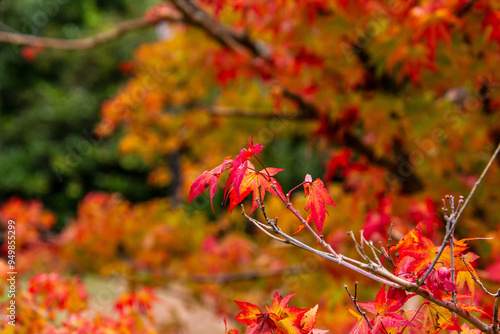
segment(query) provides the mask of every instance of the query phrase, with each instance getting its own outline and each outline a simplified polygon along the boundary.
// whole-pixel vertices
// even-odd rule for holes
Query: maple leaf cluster
[[[359,320],[350,333],[384,333],[388,332],[407,333],[435,333],[441,330],[451,330],[462,331],[457,318],[447,309],[427,301],[420,302],[417,309],[402,308],[406,302],[417,294],[412,293],[408,294],[403,290],[382,286],[374,302],[356,303],[363,309],[373,315],[372,319],[368,320],[359,314],[351,310],[349,311]],[[455,303],[465,310],[481,313],[488,316],[484,311],[469,302],[474,301],[475,289],[475,280],[479,280],[478,275],[471,264],[479,257],[471,252],[466,252],[468,248],[467,243],[469,239],[453,240],[454,249],[452,256],[449,246],[445,248],[438,265],[431,270],[423,286],[434,298],[440,301],[445,300],[452,301],[452,292],[457,293]],[[431,240],[422,234],[419,226],[408,233],[395,245],[390,248],[391,254],[397,254],[394,272],[397,276],[414,283],[418,282],[429,269],[438,252],[437,248]],[[450,269],[452,260],[454,260],[455,279],[452,281]]]
[[[217,183],[223,172],[227,170],[229,173],[224,192],[224,198],[230,200],[230,210],[232,211],[236,205],[240,204],[249,193],[253,193],[251,213],[261,205],[264,199],[266,192],[279,197],[284,203],[289,203],[290,192],[286,195],[284,194],[281,186],[273,176],[284,169],[268,167],[258,171],[249,160],[254,156],[260,164],[261,161],[255,156],[263,150],[262,144],[253,145],[253,137],[250,141],[247,149],[243,148],[238,156],[232,161],[229,156],[218,166],[212,169],[204,171],[193,183],[190,188],[189,199],[190,202],[208,188],[210,188],[210,198],[213,211],[213,198],[215,194]],[[301,185],[304,185],[304,193],[307,200],[304,208],[309,214],[307,218],[307,223],[314,222],[319,234],[321,233],[327,212],[326,205],[335,205],[323,183],[319,178],[313,181],[311,175],[307,174],[304,182],[297,186],[293,190]],[[299,227],[297,232],[304,228],[304,224]]]
[[[279,334],[303,334],[307,333],[316,334],[323,334],[329,331],[314,328],[316,321],[318,305],[308,309],[303,309],[287,305],[294,295],[289,295],[281,298],[277,290],[270,306],[266,307],[266,311],[262,312],[256,305],[247,302],[235,301],[242,311],[234,318],[239,322],[248,327],[246,334],[270,334],[274,333]],[[233,330],[227,333],[239,333]]]
[[[461,240],[454,240],[453,256],[448,245],[440,258],[439,267],[435,267],[427,279],[426,286],[429,290],[437,299],[442,300],[443,293],[448,294],[452,291],[457,291],[464,295],[468,295],[469,298],[473,298],[475,293],[475,285],[474,278],[478,278],[477,274],[471,263],[480,257],[471,252],[466,252],[468,248],[467,242],[471,239],[465,239]],[[427,271],[438,252],[437,248],[431,240],[422,234],[419,228],[415,228],[406,235],[394,246],[390,250],[398,253],[397,264],[394,273],[409,280],[415,280],[420,278]],[[456,272],[456,281],[454,285],[450,280],[450,271],[452,259],[454,262],[454,268]]]

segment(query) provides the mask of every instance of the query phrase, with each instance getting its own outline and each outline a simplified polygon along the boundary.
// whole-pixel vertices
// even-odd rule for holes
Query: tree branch
[[[426,273],[418,283],[420,287],[425,281],[438,261],[442,254],[452,237],[453,232],[460,217],[467,206],[470,200],[486,174],[494,161],[498,155],[500,151],[500,143],[499,143],[487,164],[482,173],[474,185],[464,203],[461,207],[459,211],[451,214],[450,219],[450,227],[446,234],[442,244],[434,260]]]
[[[160,15],[152,19],[143,17],[122,22],[112,29],[108,31],[102,32],[90,37],[78,39],[65,39],[42,37],[10,32],[0,32],[0,43],[5,43],[28,46],[39,47],[50,49],[71,50],[79,50],[92,48],[97,46],[114,40],[131,31],[137,30],[153,26],[163,21],[174,22],[182,22],[180,17],[168,15]]]
[[[237,52],[250,52],[254,57],[263,59],[272,66],[271,51],[262,44],[257,41],[253,40],[246,34],[240,33],[216,21],[202,9],[191,2],[187,0],[170,0],[174,5],[184,16],[186,22],[204,31],[221,45],[229,48]],[[386,168],[392,173],[397,172],[400,167],[398,159],[390,159],[380,158],[376,156],[372,148],[363,143],[357,136],[350,132],[345,132],[343,136],[340,140],[348,147],[361,154],[366,156],[373,164]],[[294,102],[297,106],[301,116],[295,119],[320,119],[322,113],[319,107],[303,98],[300,94],[293,92],[282,85],[279,85],[282,91],[283,97]],[[421,190],[424,187],[422,182],[414,172],[406,178],[397,180],[403,185],[403,192],[409,193]]]
[[[366,315],[366,312],[362,311],[358,304],[357,299],[357,287],[358,283],[356,280],[354,283],[355,287],[355,291],[354,296],[351,294],[346,284],[344,284],[344,287],[352,301],[354,305],[354,306],[360,315],[362,315],[365,321],[371,330],[374,328],[372,326]]]
[[[298,120],[304,120],[304,117],[302,115],[295,112],[293,113],[287,113],[277,112],[270,110],[263,110],[243,109],[227,107],[217,106],[205,107],[209,114],[217,116],[230,117],[244,117],[266,119],[275,119]]]
[[[182,16],[159,14],[152,19],[144,17],[122,22],[112,29],[87,38],[77,39],[61,39],[35,36],[9,32],[0,32],[0,43],[8,43],[12,44],[63,50],[79,50],[92,48],[116,39],[128,32],[153,26],[162,21],[175,22],[184,22],[192,25],[204,31],[220,44],[237,52],[250,53],[256,58],[260,58],[272,65],[271,51],[263,44],[250,38],[247,34],[234,31],[231,27],[225,26],[214,20],[211,16],[191,2],[186,0],[170,0]],[[393,174],[398,170],[399,166],[397,159],[389,159],[377,157],[372,148],[363,143],[357,136],[350,132],[345,132],[340,140],[348,147],[365,156],[374,164],[386,168]],[[283,97],[295,103],[298,108],[298,116],[278,117],[297,120],[308,119],[320,119],[322,113],[318,107],[298,94],[281,85]],[[422,189],[423,184],[416,174],[412,173],[408,178],[396,178],[402,184],[404,192],[409,193]],[[233,110],[223,116],[251,116],[245,112]],[[368,55],[361,52],[359,56],[363,57]],[[271,117],[270,114],[264,117]],[[215,110],[211,112],[217,114]]]
[[[403,289],[409,292],[415,293],[432,303],[445,308],[469,322],[484,333],[493,334],[494,332],[493,328],[458,305],[446,300],[440,300],[436,298],[428,291],[414,283],[405,280],[392,274],[383,267],[373,266],[369,263],[360,266],[350,263],[345,260],[346,257],[333,251],[333,253],[320,251],[305,244],[285,233],[276,225],[275,220],[267,218],[265,213],[265,209],[260,201],[258,201],[259,209],[263,213],[267,223],[274,233],[280,236],[284,239],[282,242],[288,243],[317,255],[354,271],[375,281],[398,289]],[[246,219],[254,224],[265,225],[246,214],[242,203],[242,213]],[[302,221],[301,217],[297,217]]]
[[[386,285],[396,288],[401,288],[399,284],[395,283],[371,273],[364,269],[358,267],[350,263],[344,261],[339,257],[337,257],[329,253],[322,252],[315,249],[303,243],[283,232],[269,219],[268,223],[271,224],[274,233],[284,238],[289,243],[297,247],[301,248],[326,259],[348,268],[363,275],[368,277],[373,280]],[[242,204],[242,213],[246,219],[255,224],[255,219],[246,214]],[[406,282],[410,285],[412,283]]]

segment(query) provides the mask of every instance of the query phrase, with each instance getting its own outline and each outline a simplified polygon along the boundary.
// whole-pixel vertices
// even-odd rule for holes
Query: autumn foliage
[[[466,312],[473,311],[493,318],[474,304],[475,284],[480,280],[471,263],[479,257],[471,252],[467,252],[469,239],[458,240],[452,239],[442,252],[430,239],[423,235],[420,228],[425,223],[421,222],[415,229],[409,231],[395,246],[377,249],[370,243],[379,267],[382,268],[377,252],[388,262],[394,266],[394,276],[381,275],[384,272],[372,271],[398,284],[389,286],[388,290],[383,286],[376,296],[375,302],[358,303],[354,296],[353,301],[360,315],[350,311],[359,321],[352,331],[354,333],[420,332],[435,333],[442,329],[461,331],[457,316],[453,315],[453,307],[458,307]],[[262,150],[262,144],[253,145],[253,138],[246,149],[242,149],[234,161],[227,158],[216,168],[203,172],[192,184],[190,194],[190,201],[200,195],[202,191],[210,186],[210,200],[213,200],[213,189],[224,171],[229,171],[224,193],[232,193],[229,204],[231,209],[241,202],[253,189],[252,212],[259,207],[269,225],[269,230],[283,237],[280,241],[304,248],[293,239],[286,236],[277,226],[277,218],[273,220],[268,218],[263,201],[265,190],[277,196],[289,210],[295,214],[301,225],[294,234],[299,232],[313,220],[319,233],[310,230],[316,237],[330,251],[330,255],[339,265],[351,259],[344,256],[340,256],[320,237],[327,212],[326,205],[335,205],[319,177],[313,183],[311,175],[307,174],[303,183],[295,187],[285,196],[279,184],[271,175],[276,174],[276,168],[272,168],[270,173],[266,167],[259,173],[248,160],[253,157],[260,162],[257,156]],[[283,305],[288,303],[290,295],[283,301],[276,291],[272,307],[264,314],[253,304],[242,302],[236,302],[243,310],[235,319],[248,327],[248,333],[303,333],[300,310],[296,313],[286,311]],[[290,201],[291,192],[303,184],[306,199],[304,210],[309,213],[305,220]],[[426,301],[420,303],[413,309],[409,306],[403,307],[410,298],[418,295],[423,296]],[[360,254],[369,265],[377,264],[361,249]],[[263,230],[265,226],[244,213],[245,217]],[[308,318],[316,317],[317,305],[312,314],[312,309],[303,314]],[[458,206],[452,213],[452,217],[458,213],[463,202],[462,198]],[[310,326],[306,333],[320,332]],[[455,209],[453,199],[447,198],[450,206]],[[374,316],[370,321],[362,309]],[[443,300],[451,301],[451,304],[440,305]],[[244,182],[248,177],[257,182]],[[406,284],[400,283],[398,279],[403,279]],[[295,325],[287,327],[290,322]],[[450,224],[452,218],[447,217]]]
[[[8,291],[8,261],[14,261],[8,247],[8,220],[16,222],[17,328],[2,322],[0,333],[182,333],[191,325],[204,322],[194,312],[198,305],[220,320],[218,333],[353,333],[358,334],[499,333],[500,231],[500,178],[496,147],[500,140],[500,5],[493,0],[399,1],[172,0],[158,3],[106,33],[80,40],[45,39],[39,36],[11,36],[0,30],[0,43],[21,44],[19,55],[28,66],[45,66],[44,57],[55,57],[51,49],[82,49],[108,42],[136,29],[155,27],[154,41],[144,39],[130,59],[116,64],[116,74],[124,84],[102,103],[92,138],[95,157],[106,169],[109,156],[116,156],[123,170],[141,169],[147,176],[137,181],[159,196],[141,194],[149,200],[134,200],[119,192],[130,187],[116,174],[117,192],[109,191],[109,183],[96,181],[98,188],[80,194],[69,218],[57,211],[58,198],[82,188],[68,166],[60,170],[60,161],[47,157],[60,182],[50,189],[61,192],[52,198],[20,198],[14,190],[0,205],[2,293]],[[174,312],[165,297],[177,293],[188,302]],[[80,157],[83,166],[92,158]],[[3,309],[9,299],[0,299]]]

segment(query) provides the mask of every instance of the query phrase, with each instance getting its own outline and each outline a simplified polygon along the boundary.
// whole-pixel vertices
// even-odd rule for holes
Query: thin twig
[[[286,239],[282,239],[277,237],[271,233],[269,232],[262,226],[263,224],[259,222],[253,218],[247,215],[243,208],[242,211],[242,213],[245,217],[263,232],[270,237],[275,240],[279,241],[283,243],[289,244],[289,243]]]
[[[379,267],[382,267],[382,263],[381,263],[377,253],[378,252],[376,251],[381,252],[374,247],[376,246],[373,246],[373,242],[371,240],[368,244],[370,247],[372,251],[374,257]]]
[[[268,219],[267,222],[273,228],[273,232],[285,239],[291,244],[297,247],[301,248],[340,265],[344,266],[369,278],[380,283],[399,289],[409,287],[412,283],[408,282],[393,275],[391,278],[394,282],[385,278],[380,277],[366,270],[373,270],[373,268],[362,269],[351,263],[346,262],[337,254],[332,254],[317,250],[305,244],[283,232],[277,227],[272,219]],[[255,219],[246,214],[246,213],[242,204],[243,215],[250,221],[255,224]],[[391,274],[385,271],[379,270],[379,273],[389,276]]]
[[[450,253],[450,271],[451,281],[454,285],[456,280],[455,278],[455,274],[454,251],[454,230],[455,229],[451,230],[451,223],[454,217],[459,211],[455,210],[454,196],[450,195],[445,196],[449,203],[451,215],[447,216],[445,212],[445,218],[447,222],[447,232],[451,232],[451,237],[449,241]],[[451,302],[456,303],[457,302],[456,297],[456,291],[454,288],[451,292]],[[457,316],[453,313],[454,317]]]
[[[500,305],[500,289],[499,289],[496,294],[495,297],[495,301],[493,315],[492,327],[494,332],[497,333],[498,333],[499,329],[498,328],[498,316]]]
[[[364,250],[361,244],[359,243],[358,242],[354,235],[355,234],[351,231],[350,231],[346,233],[348,234],[346,235],[350,236],[353,241],[355,245],[355,247],[358,253],[365,261],[369,262],[370,260],[364,251]],[[362,234],[362,231],[361,232]]]
[[[491,296],[496,297],[498,293],[496,294],[492,293],[489,291],[487,289],[483,284],[484,283],[480,282],[472,272],[466,260],[465,260],[463,256],[461,259],[466,267],[471,277],[474,281],[477,284],[481,287],[484,292]]]
[[[396,265],[392,257],[391,251],[392,241],[393,240],[392,236],[392,232],[394,225],[394,221],[392,221],[389,228],[388,237],[388,242],[386,248],[383,247],[382,242],[380,242],[380,244],[381,252],[384,257],[392,266],[396,267]]]
[[[355,292],[354,296],[351,294],[349,290],[347,285],[344,285],[344,287],[352,301],[355,307],[359,314],[363,316],[371,331],[373,328],[369,320],[366,315],[366,312],[362,311],[357,302],[357,287],[358,281],[354,282],[355,288]]]
[[[487,172],[498,155],[500,151],[500,142],[492,155],[482,173],[478,179],[475,183],[468,196],[458,212],[458,214],[453,217],[452,223],[437,254],[427,272],[417,284],[419,286],[423,285],[425,281],[438,261],[442,254],[448,242],[452,236],[452,234],[458,221],[478,187],[482,181]]]

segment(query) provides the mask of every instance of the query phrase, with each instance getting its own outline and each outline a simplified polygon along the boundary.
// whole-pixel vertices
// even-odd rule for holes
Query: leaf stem
[[[260,164],[266,172],[267,173],[268,181],[272,180],[271,179],[271,176],[267,169],[261,161],[257,156],[258,155],[253,154],[253,156]]]
[[[286,195],[288,202],[290,197],[290,196],[293,191],[306,183],[305,181],[301,183],[290,190]]]

